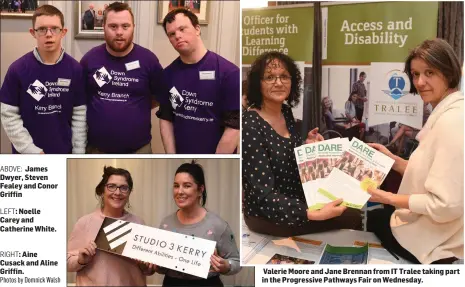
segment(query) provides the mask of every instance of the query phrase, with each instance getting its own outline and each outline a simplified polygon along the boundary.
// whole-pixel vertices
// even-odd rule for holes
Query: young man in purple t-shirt
[[[164,70],[165,81],[167,89],[159,100],[160,108],[156,115],[160,118],[160,130],[164,147],[167,153],[200,154],[227,153],[233,153],[237,146],[239,138],[240,78],[239,68],[220,56],[206,49],[200,36],[201,32],[197,15],[183,8],[179,8],[168,13],[164,19],[163,26],[170,42],[180,56]]]
[[[86,144],[86,104],[83,74],[82,69],[78,62],[68,55],[61,46],[61,42],[67,31],[64,27],[64,16],[58,9],[50,5],[43,5],[34,12],[32,20],[33,28],[29,29],[31,34],[37,41],[37,47],[14,62],[9,68],[0,91],[1,113],[1,122],[13,146],[13,153],[53,153],[57,154],[70,153],[84,153]]]
[[[130,7],[125,3],[114,2],[106,8],[104,16],[104,31],[105,43],[92,49],[82,58],[81,63],[86,75],[88,106],[87,118],[88,126],[88,140],[87,153],[152,153],[151,146],[151,106],[152,100],[161,90],[163,71],[158,59],[151,51],[133,43],[134,27],[134,17]]]

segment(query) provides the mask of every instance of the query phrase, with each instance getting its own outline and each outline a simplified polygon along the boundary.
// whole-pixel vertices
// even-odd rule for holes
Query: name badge
[[[58,78],[57,83],[58,86],[64,86],[69,87],[71,82],[71,80],[70,79]]]
[[[138,60],[128,63],[125,64],[126,68],[127,72],[128,71],[140,68],[140,65],[139,60]]]
[[[215,71],[201,71],[199,72],[200,80],[215,80]]]

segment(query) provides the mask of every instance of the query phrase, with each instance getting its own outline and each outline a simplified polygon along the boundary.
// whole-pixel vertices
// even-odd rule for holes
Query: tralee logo
[[[108,72],[105,68],[106,67],[102,67],[94,73],[93,77],[98,85],[101,87],[106,84],[108,84],[112,79],[111,75]]]
[[[36,81],[32,84],[30,84],[27,90],[27,94],[28,92],[35,100],[39,101],[45,96],[46,96],[48,89],[38,80],[34,80]]]
[[[176,108],[181,106],[184,100],[184,99],[177,90],[174,86],[173,86],[170,91],[169,91],[171,95],[170,94],[170,99],[173,109],[177,109]]]
[[[382,90],[383,92],[391,97],[395,100],[397,100],[402,97],[408,94],[409,94],[410,88],[410,83],[407,75],[403,72],[399,70],[392,70],[386,74],[385,81],[386,79],[389,90]]]

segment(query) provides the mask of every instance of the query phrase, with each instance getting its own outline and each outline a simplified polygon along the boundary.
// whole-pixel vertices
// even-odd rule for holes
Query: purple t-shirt
[[[157,57],[150,51],[136,44],[131,52],[123,57],[114,57],[105,49],[107,45],[103,44],[92,49],[82,58],[81,63],[86,74],[88,103],[87,118],[88,128],[88,144],[106,153],[131,153],[151,142],[151,103],[153,96],[158,94],[162,87],[162,68]]]
[[[9,68],[0,91],[0,101],[5,104],[18,107],[24,125],[33,139],[33,143],[47,154],[63,154],[72,152],[72,144],[71,139],[72,135],[71,126],[73,107],[86,104],[85,89],[82,69],[77,61],[65,53],[61,61],[53,65],[45,65],[36,59],[33,52],[29,52],[14,62]],[[17,152],[13,147],[13,154]]]
[[[197,64],[184,64],[179,57],[164,70],[164,74],[168,89],[160,100],[161,109],[170,109],[173,115],[172,119],[174,131],[176,153],[185,154],[214,154],[224,131],[223,119],[227,113],[233,111],[240,111],[240,94],[239,81],[240,77],[239,68],[230,62],[213,52],[209,51]]]

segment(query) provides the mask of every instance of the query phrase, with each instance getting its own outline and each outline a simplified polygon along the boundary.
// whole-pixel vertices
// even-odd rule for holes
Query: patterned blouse
[[[243,211],[245,215],[263,218],[280,225],[298,226],[307,221],[307,207],[304,194],[299,175],[294,153],[294,148],[302,144],[302,139],[296,130],[291,108],[283,104],[282,111],[290,134],[290,138],[281,137],[256,111],[248,111],[243,113],[242,145],[243,150],[242,157],[242,167],[243,177],[242,181],[243,193]]]

